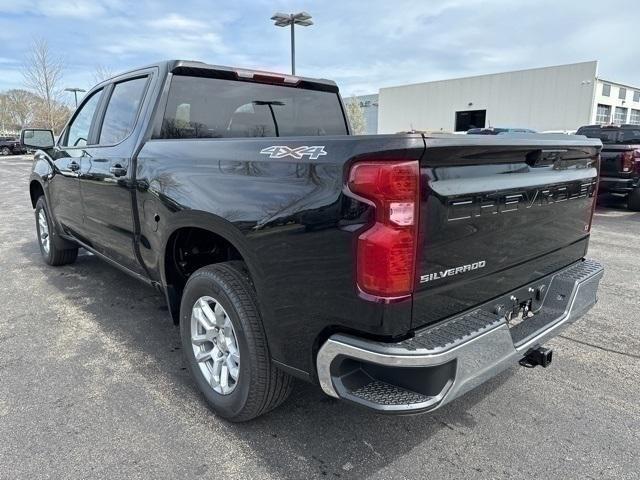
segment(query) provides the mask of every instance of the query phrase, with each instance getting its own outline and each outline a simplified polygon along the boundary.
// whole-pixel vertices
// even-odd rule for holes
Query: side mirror
[[[20,138],[21,144],[25,147],[35,149],[48,149],[53,147],[55,143],[54,140],[54,136],[52,130],[46,129],[22,129]]]

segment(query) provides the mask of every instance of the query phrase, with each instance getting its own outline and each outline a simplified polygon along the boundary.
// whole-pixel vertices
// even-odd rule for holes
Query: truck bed
[[[599,141],[563,135],[506,135],[498,137],[460,136],[380,135],[235,139],[149,140],[138,156],[138,207],[141,213],[141,236],[150,242],[140,253],[151,273],[163,267],[154,261],[164,246],[154,234],[154,213],[169,219],[178,211],[208,227],[206,212],[224,220],[211,225],[239,246],[254,274],[268,338],[288,338],[288,342],[273,342],[272,358],[304,375],[314,371],[313,358],[306,353],[307,345],[319,342],[334,332],[355,332],[381,339],[405,338],[413,329],[445,319],[558,270],[585,256],[597,174]],[[361,296],[356,283],[356,244],[359,233],[371,224],[374,207],[351,194],[346,186],[350,167],[366,158],[384,162],[396,158],[414,159],[420,166],[420,197],[418,243],[413,296],[400,302],[376,302]],[[304,146],[322,146],[326,154],[315,159],[261,154],[276,145],[294,149]],[[482,268],[463,270],[482,263]],[[170,233],[173,225],[162,225]]]

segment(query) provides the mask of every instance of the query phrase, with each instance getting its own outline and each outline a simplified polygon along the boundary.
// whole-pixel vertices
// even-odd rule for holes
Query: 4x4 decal
[[[271,146],[261,150],[259,154],[269,155],[270,158],[277,159],[287,157],[292,157],[296,159],[301,159],[305,156],[308,156],[312,160],[316,160],[321,156],[327,155],[327,153],[324,149],[324,146],[302,146],[293,148],[286,146]]]

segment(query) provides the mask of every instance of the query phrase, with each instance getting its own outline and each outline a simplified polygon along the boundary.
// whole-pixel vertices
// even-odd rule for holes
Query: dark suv
[[[19,139],[12,137],[8,137],[0,137],[0,154],[4,156],[15,154],[19,154],[26,153],[20,142]]]
[[[640,211],[640,125],[622,124],[624,125],[595,125],[583,126],[577,130],[576,135],[584,135],[591,138],[599,138],[603,144],[603,148],[601,152],[601,166],[599,188],[599,193],[608,193],[628,196],[628,208],[635,211]]]

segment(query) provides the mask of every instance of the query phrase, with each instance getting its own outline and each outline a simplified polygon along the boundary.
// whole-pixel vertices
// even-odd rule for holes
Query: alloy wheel
[[[202,296],[194,303],[191,316],[191,340],[194,356],[203,375],[213,390],[222,395],[230,394],[238,384],[240,361],[240,353],[234,328],[226,311],[217,300],[209,296]]]
[[[48,255],[50,246],[49,229],[47,218],[44,209],[41,208],[38,213],[39,236],[39,240],[45,253]]]

